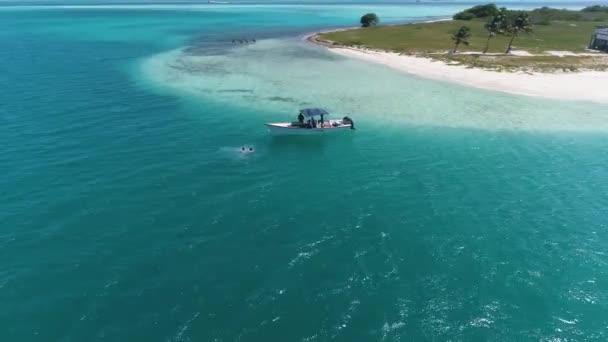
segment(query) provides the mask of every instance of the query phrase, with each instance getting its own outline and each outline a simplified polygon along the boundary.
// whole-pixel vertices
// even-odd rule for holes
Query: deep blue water
[[[0,9],[0,204],[0,341],[483,341],[606,341],[608,202],[605,105],[533,99],[465,89],[399,75],[413,87],[404,90],[404,108],[421,112],[437,103],[445,107],[445,121],[382,121],[381,112],[356,113],[359,130],[345,136],[286,139],[268,137],[261,124],[270,119],[286,117],[276,107],[191,92],[185,87],[166,89],[142,73],[141,64],[156,55],[185,46],[222,64],[233,36],[256,35],[261,41],[280,39],[271,55],[280,55],[289,46],[287,66],[299,67],[298,55],[323,63],[332,58],[322,52],[300,49],[289,38],[321,28],[350,25],[361,7],[317,9],[288,6],[197,11],[189,9]],[[389,19],[429,19],[448,14],[460,4],[390,10]],[[357,85],[336,66],[334,78],[347,89]],[[383,75],[385,71],[355,63],[352,70]],[[254,146],[255,154],[240,154],[240,146]],[[459,126],[458,112],[472,118]],[[284,89],[289,95],[302,89]],[[587,129],[592,119],[597,129]]]

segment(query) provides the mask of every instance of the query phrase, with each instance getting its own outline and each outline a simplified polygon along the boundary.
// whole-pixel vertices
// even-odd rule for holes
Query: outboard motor
[[[355,130],[354,123],[354,121],[350,118],[347,116],[345,116],[342,120],[344,124],[350,124],[350,126],[351,130]]]

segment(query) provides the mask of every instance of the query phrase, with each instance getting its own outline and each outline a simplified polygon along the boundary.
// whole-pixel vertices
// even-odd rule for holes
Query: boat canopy
[[[326,110],[319,108],[304,108],[306,109],[301,109],[300,112],[303,116],[307,117],[311,117],[325,115],[329,115],[329,114]]]

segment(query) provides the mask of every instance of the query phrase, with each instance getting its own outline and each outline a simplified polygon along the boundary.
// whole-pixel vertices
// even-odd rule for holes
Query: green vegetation
[[[463,44],[467,46],[469,45],[469,43],[468,39],[471,37],[470,28],[466,26],[463,26],[450,38],[456,43],[452,52],[455,53],[457,52],[457,49],[460,44]]]
[[[552,21],[604,21],[608,20],[608,11],[604,12],[600,11],[587,11],[583,10],[579,11],[563,9],[557,9],[546,7],[542,7],[528,12],[531,18],[531,22],[535,24],[551,22]]]
[[[529,12],[531,19],[533,23],[549,23],[552,21],[574,21],[583,20],[583,14],[579,11],[575,11],[563,9],[557,9],[546,7],[535,9]]]
[[[546,7],[537,8],[527,12],[530,18],[530,22],[535,25],[550,25],[552,21],[604,21],[608,20],[608,6],[601,6],[597,5],[587,7],[579,11]],[[482,20],[486,21],[495,16],[500,12],[510,16],[514,15],[514,11],[510,11],[503,7],[499,9],[495,4],[488,4],[476,6],[455,14],[452,18],[455,20]]]
[[[560,57],[554,56],[535,56],[485,55],[438,55],[433,58],[439,60],[449,63],[465,65],[469,67],[480,68],[498,71],[557,71],[555,70],[570,72],[580,69],[599,70],[608,70],[608,64],[605,57],[569,56]]]
[[[464,24],[471,29],[470,45],[460,49],[466,51],[482,51],[487,40],[486,32],[482,21],[440,21],[442,22],[412,24],[393,26],[378,26],[363,30],[350,30],[320,34],[319,39],[334,42],[338,45],[359,46],[375,49],[387,50],[410,54],[422,54],[444,52],[451,48],[451,44],[447,43],[452,35]],[[585,52],[591,35],[598,23],[590,22],[554,22],[549,26],[536,26],[533,35],[521,36],[516,41],[515,48],[533,53],[541,53],[548,50],[563,50],[577,52]],[[493,40],[488,52],[493,53],[503,53],[511,36],[497,35]]]
[[[585,8],[580,11],[584,12],[603,12],[608,13],[608,6],[593,5],[595,6],[590,6]]]
[[[601,6],[598,5],[585,8],[579,11],[573,10],[544,7],[526,11],[529,15],[532,24],[545,25],[550,24],[551,21],[603,21],[608,20],[608,6]],[[511,16],[514,12],[501,7],[500,9],[494,4],[487,4],[473,7],[455,14],[453,17],[454,20],[486,20],[498,14],[500,10]]]
[[[505,30],[511,34],[511,38],[507,47],[505,53],[511,52],[513,41],[517,37],[518,33],[523,32],[528,34],[532,33],[532,25],[530,22],[528,13],[522,11],[514,14],[509,18],[507,20],[504,25]]]
[[[488,32],[488,36],[485,47],[483,51],[484,55],[489,49],[490,39],[499,34],[504,34],[506,29],[505,24],[508,19],[506,11],[507,10],[501,9],[493,15],[484,26],[485,30]]]
[[[454,20],[471,20],[477,18],[487,18],[493,16],[498,13],[499,10],[495,4],[488,4],[484,5],[479,5],[455,14],[453,17]]]
[[[534,25],[534,32],[529,31],[534,20],[545,20],[549,17],[553,18],[563,10],[538,9],[533,11],[526,11],[524,16],[519,12],[500,10],[489,18],[477,18],[473,20],[456,20],[392,26],[376,26],[361,30],[350,30],[320,34],[315,38],[328,44],[360,47],[391,51],[411,55],[419,55],[474,66],[509,70],[514,68],[525,69],[551,69],[570,70],[578,68],[605,69],[608,64],[608,55],[600,55],[596,57],[578,56],[561,57],[549,55],[546,51],[570,51],[576,53],[585,53],[592,33],[597,25],[608,24],[608,17],[600,21],[585,20],[549,20],[547,25]],[[448,54],[453,48],[449,41],[465,24],[470,30],[470,36],[466,40],[469,44],[459,44],[459,54]],[[514,50],[522,50],[534,55],[524,57],[520,56],[502,55],[510,47]],[[604,14],[598,10],[587,13]],[[488,52],[487,56],[480,55],[483,51]],[[462,52],[475,53],[468,56]],[[528,31],[531,34],[520,34]],[[559,18],[565,18],[560,13]],[[500,17],[501,12],[505,17]]]
[[[368,27],[377,25],[380,21],[378,16],[374,13],[367,13],[361,17],[360,22],[363,28],[364,27]]]

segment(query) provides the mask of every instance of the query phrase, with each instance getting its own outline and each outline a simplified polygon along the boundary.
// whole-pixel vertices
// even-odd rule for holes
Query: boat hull
[[[350,130],[350,125],[342,125],[334,127],[327,127],[305,128],[300,127],[286,126],[283,124],[274,124],[268,123],[265,124],[268,128],[271,134],[276,135],[311,135],[328,134],[332,134],[340,132],[346,132]]]

